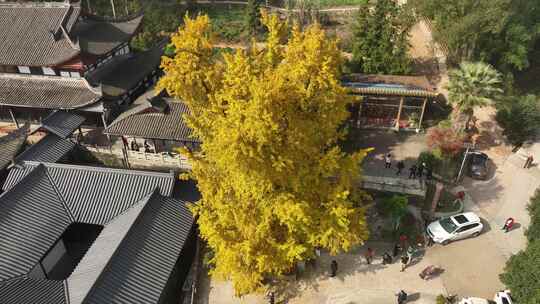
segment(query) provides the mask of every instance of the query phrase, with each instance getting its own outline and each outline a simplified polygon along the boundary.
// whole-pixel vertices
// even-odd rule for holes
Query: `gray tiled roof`
[[[25,124],[22,128],[16,130],[3,137],[0,137],[0,170],[2,170],[10,164],[24,144],[26,140],[28,134],[29,128],[29,124]]]
[[[42,127],[55,134],[60,137],[65,138],[69,137],[76,129],[82,125],[85,120],[85,117],[72,112],[60,111],[55,111],[45,118],[42,122]]]
[[[193,217],[183,202],[172,198],[163,197],[157,193],[154,193],[106,266],[107,271],[103,272],[83,302],[87,304],[118,303],[158,303],[163,290],[187,239],[192,231]]]
[[[28,278],[19,278],[4,283],[0,283],[0,303],[11,304],[62,304],[67,303],[65,295],[65,286],[63,281],[43,280],[39,280]]]
[[[175,179],[171,174],[31,162],[25,162],[12,170],[4,187],[7,191],[0,198],[0,241],[4,244],[0,248],[0,303],[49,303],[54,304],[73,303],[157,303],[188,237],[193,231],[194,220],[184,202],[170,197]],[[43,250],[51,247],[69,224],[74,222],[106,224],[103,230],[67,281],[42,281],[27,278],[31,269],[43,255]],[[76,214],[79,206],[93,214],[102,213],[115,215],[110,221],[96,221],[99,216],[87,218],[74,218],[69,214]],[[98,199],[97,209],[95,196],[106,196],[107,205],[99,204],[102,200]],[[129,196],[130,204],[117,203],[123,201]],[[80,200],[78,205],[73,205],[72,199]]]
[[[112,96],[121,96],[129,90],[134,88],[141,81],[159,67],[164,48],[166,44],[166,41],[147,51],[135,54],[129,54],[120,56],[116,56],[109,62],[105,65],[87,75],[89,82],[95,85],[102,85],[104,95]]]
[[[91,17],[87,17],[77,23],[72,33],[72,35],[77,37],[83,52],[95,55],[102,55],[109,52],[124,42],[128,42],[140,26],[143,16],[138,14],[134,18],[120,22],[97,20]]]
[[[86,223],[103,225],[127,208],[134,204],[157,187],[161,194],[168,196],[172,193],[175,179],[173,174],[129,170],[45,163],[47,174],[53,182],[77,221]],[[25,162],[23,168],[12,168],[4,186],[5,191],[15,184],[33,168],[39,167],[40,163],[34,162]]]
[[[54,243],[72,221],[68,212],[64,206],[61,198],[55,189],[51,180],[47,178],[45,166],[41,165],[36,168],[9,191],[0,196],[0,245],[0,281],[14,278],[28,273]]]
[[[69,153],[76,145],[75,143],[69,140],[59,137],[54,134],[48,134],[38,142],[34,144],[27,149],[23,152],[16,158],[16,162],[24,161],[28,161],[47,162],[54,163],[59,161]]]
[[[80,12],[80,7],[62,3],[0,3],[0,42],[0,65],[45,66],[51,66],[68,60],[78,55],[80,51],[65,33],[69,33],[75,23]],[[52,33],[57,33],[56,40]]]
[[[193,131],[188,126],[184,120],[183,115],[189,113],[188,107],[183,102],[169,98],[163,98],[163,100],[168,106],[168,110],[164,112],[155,111],[150,100],[139,100],[135,102],[135,106],[123,113],[108,126],[103,132],[106,134],[121,136],[129,136],[152,139],[159,139],[177,141],[185,141],[198,142],[197,138],[193,137]],[[162,98],[158,96],[154,98]]]
[[[102,96],[101,89],[91,87],[85,79],[69,78],[65,77],[10,74],[0,73],[0,105],[6,105],[18,107],[27,107],[51,109],[73,109],[92,104],[98,101]]]

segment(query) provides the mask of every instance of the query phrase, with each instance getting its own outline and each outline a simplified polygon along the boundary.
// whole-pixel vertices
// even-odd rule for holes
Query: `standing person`
[[[426,170],[426,180],[428,181],[432,180],[433,176],[433,172],[431,168],[432,167],[427,167]]]
[[[393,257],[396,258],[399,254],[401,250],[401,248],[399,244],[400,243],[396,243],[393,249]]]
[[[416,174],[417,168],[415,164],[414,164],[410,167],[409,172],[410,170],[409,179],[414,179],[416,178]]]
[[[408,295],[407,294],[405,291],[401,290],[400,291],[397,295],[397,303],[400,304],[404,304],[407,300]]]
[[[373,249],[368,247],[366,252],[365,253],[365,258],[368,265],[370,265],[372,261],[374,254],[374,253]]]
[[[408,240],[407,236],[403,234],[402,233],[399,237],[399,240],[401,249],[403,249],[407,246]]]
[[[391,168],[391,155],[389,152],[385,157],[385,168]]]
[[[404,271],[407,266],[409,262],[409,260],[408,255],[402,255],[401,260],[401,272],[405,272]]]
[[[335,277],[337,273],[338,268],[338,264],[336,260],[332,260],[331,265],[331,277]]]
[[[423,172],[426,166],[424,162],[420,164],[417,169],[416,173],[417,177],[422,178]]]
[[[412,262],[415,251],[413,247],[414,246],[409,246],[406,253],[407,255],[408,263],[411,263]]]
[[[397,164],[397,170],[396,175],[400,175],[405,166],[403,161],[400,160]]]
[[[384,265],[393,263],[392,262],[392,258],[388,252],[385,252],[382,257],[383,262],[381,263]]]
[[[269,304],[274,304],[275,302],[275,296],[274,292],[269,292],[268,296],[269,302]]]
[[[505,233],[509,232],[511,229],[515,221],[514,220],[512,217],[509,217],[505,222],[504,226],[503,226],[502,230],[505,230]]]

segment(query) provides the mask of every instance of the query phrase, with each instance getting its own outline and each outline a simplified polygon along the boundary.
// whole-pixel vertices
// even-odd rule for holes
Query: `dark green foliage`
[[[530,53],[540,35],[540,1],[518,0],[455,0],[451,1],[429,0],[411,0],[412,5],[416,8],[417,12],[431,20],[434,26],[434,33],[435,39],[447,45],[449,52],[449,58],[454,64],[464,60],[473,61],[487,61],[493,64],[496,68],[505,72],[512,70],[522,70],[528,66]]]
[[[533,197],[531,197],[528,207],[528,210],[531,220],[530,224],[526,231],[526,236],[530,242],[536,241],[540,241],[540,189],[538,189]]]
[[[245,27],[248,33],[252,36],[256,35],[259,30],[260,30],[261,26],[260,20],[261,16],[260,9],[260,5],[258,0],[248,0],[245,10]]]
[[[536,240],[530,243],[529,243],[526,249],[511,257],[505,266],[504,273],[500,275],[501,281],[512,291],[512,295],[515,300],[515,303],[526,304],[535,304],[540,303],[540,247],[540,240]]]
[[[391,217],[393,221],[394,225],[394,229],[398,228],[401,218],[407,213],[408,197],[401,195],[394,195],[390,197],[383,200],[381,208],[381,212],[385,215],[387,215]]]
[[[168,34],[176,30],[182,22],[182,18],[185,13],[184,7],[179,4],[172,3],[168,4],[163,4],[158,0],[144,1],[144,15],[143,24],[141,32],[134,37],[131,44],[134,49],[139,50],[146,50],[150,48],[160,41],[166,38]]]
[[[412,22],[409,12],[406,8],[399,6],[394,0],[378,0],[373,8],[371,4],[362,4],[356,17],[356,22],[354,28],[352,53],[353,51],[352,69],[357,72],[372,74],[406,74],[410,72],[411,60],[408,55],[409,44],[408,35]]]
[[[533,95],[527,95],[525,96],[513,96],[509,97],[497,104],[498,111],[496,117],[497,122],[504,128],[504,133],[510,142],[516,145],[534,138],[540,128],[540,99]]]

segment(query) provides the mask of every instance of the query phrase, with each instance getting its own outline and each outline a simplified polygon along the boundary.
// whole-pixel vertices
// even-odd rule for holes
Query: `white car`
[[[495,304],[492,301],[481,298],[471,297],[467,297],[469,298],[464,298],[457,304]]]
[[[496,304],[513,304],[513,303],[510,291],[508,290],[502,290],[504,291],[497,292],[494,297],[494,300]]]
[[[434,242],[445,245],[453,241],[465,238],[471,236],[475,237],[479,235],[483,229],[483,225],[479,217],[475,214],[471,212],[467,212],[440,219],[428,225],[427,229],[427,233]]]

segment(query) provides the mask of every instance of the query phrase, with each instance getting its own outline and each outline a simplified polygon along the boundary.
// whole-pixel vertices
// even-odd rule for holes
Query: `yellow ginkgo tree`
[[[238,296],[258,289],[266,277],[285,273],[293,269],[297,262],[313,256],[316,247],[324,248],[335,254],[362,243],[369,237],[365,219],[365,205],[370,197],[357,188],[360,177],[360,164],[367,151],[350,154],[342,152],[337,142],[345,135],[344,124],[349,115],[346,106],[352,101],[338,79],[342,59],[335,40],[328,38],[317,24],[300,31],[296,26],[290,32],[287,24],[280,22],[276,16],[263,14],[262,23],[269,29],[264,47],[253,43],[249,49],[222,54],[214,52],[214,37],[208,16],[186,17],[183,26],[172,36],[171,45],[175,52],[174,56],[162,58],[162,67],[165,73],[158,83],[158,89],[166,89],[169,94],[183,101],[190,110],[190,115],[184,117],[202,142],[200,154],[192,155],[192,175],[197,181],[202,198],[192,209],[197,217],[201,235],[214,253],[212,275],[232,281]]]

